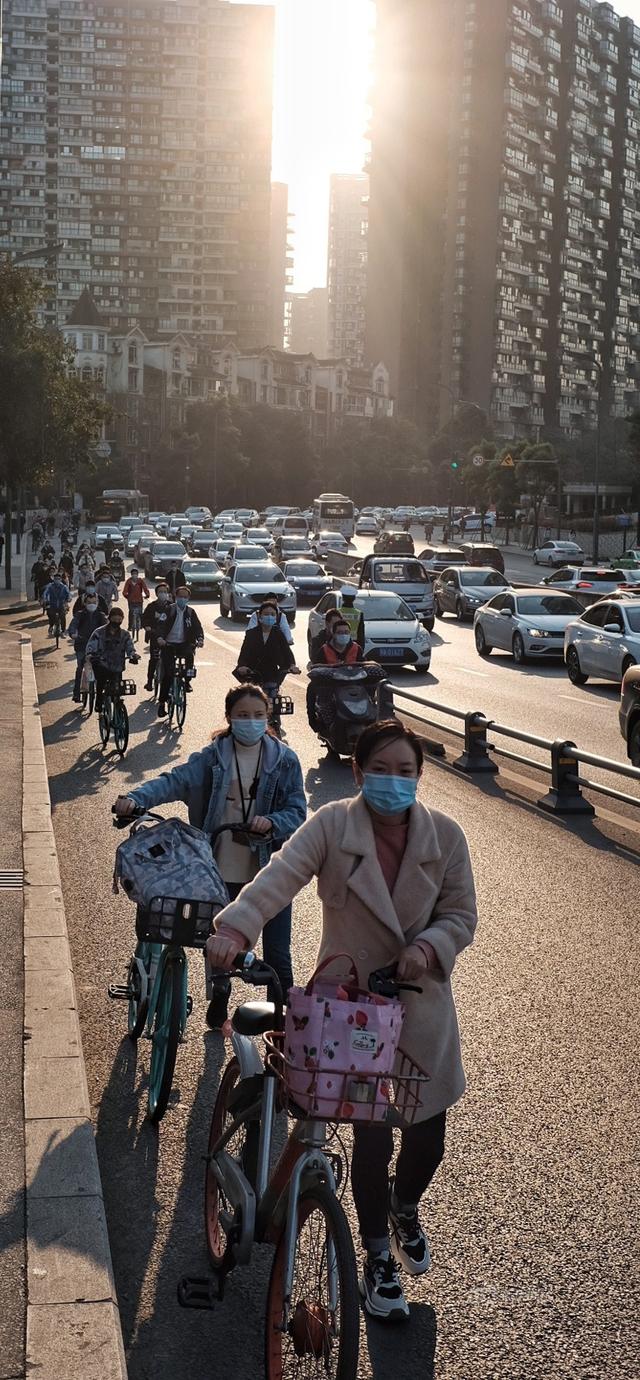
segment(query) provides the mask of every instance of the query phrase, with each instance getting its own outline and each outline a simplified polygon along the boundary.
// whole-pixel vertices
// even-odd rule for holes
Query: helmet
[[[356,596],[358,592],[355,587],[345,586],[342,587],[340,592],[342,596],[343,602],[351,604],[355,601]]]

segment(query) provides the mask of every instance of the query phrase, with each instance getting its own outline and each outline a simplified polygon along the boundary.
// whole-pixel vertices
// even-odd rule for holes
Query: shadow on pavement
[[[413,1380],[434,1380],[437,1336],[437,1319],[435,1311],[430,1305],[421,1303],[410,1303],[411,1318],[407,1324],[391,1325],[377,1322],[364,1313],[366,1336],[373,1380],[386,1380],[395,1375],[409,1377]]]
[[[349,759],[340,760],[328,752],[325,756],[321,756],[317,766],[309,769],[305,777],[305,791],[310,812],[331,801],[348,798],[355,794],[355,785]],[[320,754],[324,747],[319,743]]]

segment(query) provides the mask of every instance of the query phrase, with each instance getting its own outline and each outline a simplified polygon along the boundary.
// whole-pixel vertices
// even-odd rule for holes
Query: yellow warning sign
[[[510,453],[506,454],[501,463],[501,467],[508,468],[515,468],[515,463]]]

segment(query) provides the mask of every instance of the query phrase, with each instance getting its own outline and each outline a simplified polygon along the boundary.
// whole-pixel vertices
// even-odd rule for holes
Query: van
[[[460,546],[466,563],[472,566],[490,566],[503,575],[505,570],[503,555],[496,547],[488,543],[476,542],[462,542]]]
[[[406,602],[417,617],[430,632],[434,629],[434,604],[432,583],[422,563],[418,559],[401,556],[395,557],[367,556],[362,563],[358,588],[397,594]]]
[[[309,533],[309,521],[299,513],[297,514],[279,515],[272,523],[267,520],[267,524],[274,538],[283,535],[292,535],[308,537]]]

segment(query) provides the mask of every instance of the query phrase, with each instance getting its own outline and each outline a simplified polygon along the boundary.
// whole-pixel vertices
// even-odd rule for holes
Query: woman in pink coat
[[[396,962],[398,977],[423,989],[420,993],[402,993],[405,1014],[400,1045],[430,1075],[414,1125],[403,1131],[394,1179],[388,1178],[394,1135],[386,1126],[355,1124],[351,1180],[365,1253],[361,1289],[367,1311],[376,1318],[395,1320],[409,1315],[397,1266],[416,1276],[430,1267],[429,1244],[419,1219],[419,1202],[444,1155],[446,1110],[462,1096],[465,1084],[456,1014],[450,980],[456,957],[472,941],[477,918],[474,884],[466,839],[460,827],[446,815],[427,808],[415,799],[423,765],[421,743],[400,721],[388,721],[367,727],[356,744],[353,773],[360,790],[356,798],[325,805],[291,837],[235,902],[221,912],[207,950],[212,966],[231,968],[238,950],[255,945],[264,925],[316,875],[323,908],[323,927],[318,962],[346,951],[352,956],[363,988],[373,970]]]

